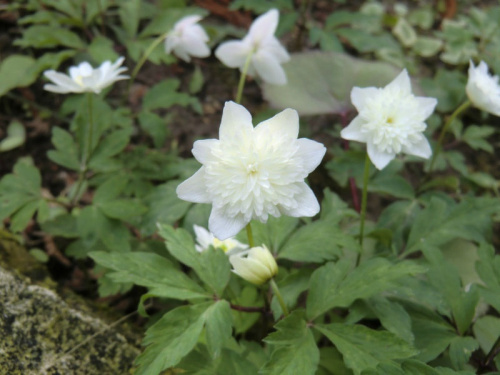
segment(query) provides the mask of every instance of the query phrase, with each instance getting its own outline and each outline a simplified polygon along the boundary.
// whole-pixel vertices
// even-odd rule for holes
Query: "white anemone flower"
[[[278,273],[278,266],[273,256],[265,245],[258,247],[254,247],[244,252],[229,257],[229,260],[233,268],[233,272],[235,273],[244,279],[256,285],[264,284]]]
[[[466,87],[466,92],[470,101],[472,102],[475,107],[500,117],[500,92],[499,77],[490,75],[488,72],[488,66],[483,60],[476,68],[471,60],[468,75],[468,81]]]
[[[51,92],[60,93],[75,93],[92,92],[99,94],[105,88],[117,81],[129,78],[127,75],[120,74],[128,69],[125,67],[120,67],[124,60],[124,57],[120,57],[116,62],[112,63],[108,61],[103,62],[99,67],[95,69],[87,62],[83,62],[77,66],[74,66],[69,69],[69,76],[65,74],[50,70],[44,72],[44,76],[55,84],[45,84],[44,89]]]
[[[249,55],[251,54],[251,60],[249,65],[247,75],[252,76],[257,75],[268,83],[278,85],[284,85],[287,81],[286,75],[281,65],[290,59],[289,54],[274,35],[279,21],[279,13],[277,9],[272,9],[255,19],[251,26],[247,35],[240,41],[229,41],[221,44],[215,52],[216,57],[229,67],[242,70]]]
[[[351,101],[359,113],[348,126],[341,131],[341,136],[345,139],[367,143],[367,151],[371,161],[379,170],[384,168],[398,153],[402,152],[424,158],[428,158],[433,154],[428,141],[423,133],[427,126],[424,121],[432,114],[437,103],[436,98],[422,97],[417,97],[412,94],[410,78],[405,68],[390,84],[383,88],[370,87],[366,88],[354,87],[351,92]]]
[[[226,102],[223,112],[218,139],[199,140],[194,143],[192,154],[203,165],[195,174],[177,187],[177,195],[183,200],[199,203],[209,203],[213,205],[209,221],[209,229],[219,240],[224,240],[235,235],[254,218],[266,223],[269,215],[277,217],[284,215],[296,217],[313,216],[319,212],[319,204],[314,194],[303,180],[318,166],[327,149],[320,143],[305,138],[297,139],[299,128],[299,120],[297,112],[291,109],[286,109],[275,116],[253,127],[251,114],[242,106],[233,102]]]
[[[198,23],[203,17],[196,15],[192,15],[183,18],[176,23],[171,31],[167,33],[165,40],[165,48],[167,53],[173,53],[181,59],[187,62],[191,62],[191,56],[201,58],[210,56],[210,50],[207,44],[209,37],[205,31]]]
[[[239,253],[247,249],[249,246],[238,241],[233,238],[229,238],[223,241],[222,241],[217,238],[210,232],[204,228],[198,225],[194,225],[194,229],[197,243],[195,247],[198,252],[202,252],[207,250],[211,246],[222,249],[225,253],[229,256]]]

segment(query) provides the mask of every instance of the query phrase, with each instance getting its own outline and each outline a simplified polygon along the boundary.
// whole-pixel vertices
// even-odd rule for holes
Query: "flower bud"
[[[264,245],[259,247],[254,247],[247,251],[234,255],[230,256],[229,260],[233,267],[233,272],[235,273],[244,279],[256,285],[260,285],[266,282],[277,274],[278,270],[277,264],[273,256],[267,248]]]

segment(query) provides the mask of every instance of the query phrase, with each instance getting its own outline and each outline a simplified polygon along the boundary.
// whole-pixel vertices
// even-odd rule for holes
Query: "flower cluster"
[[[299,128],[298,113],[294,110],[288,109],[253,127],[251,114],[242,106],[233,102],[227,102],[224,108],[219,133],[219,139],[200,140],[195,142],[192,150],[194,157],[203,165],[193,176],[178,186],[177,193],[180,199],[200,203],[209,203],[213,205],[209,221],[209,230],[218,238],[223,240],[235,235],[254,218],[266,223],[269,215],[277,216],[284,215],[297,217],[304,216],[313,216],[319,212],[319,205],[315,195],[303,180],[318,166],[327,149],[320,143],[307,139],[297,139]]]

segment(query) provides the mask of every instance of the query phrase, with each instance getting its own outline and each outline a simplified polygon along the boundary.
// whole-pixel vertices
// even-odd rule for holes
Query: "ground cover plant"
[[[143,346],[132,374],[336,374],[374,375],[425,374],[499,374],[500,363],[500,258],[497,252],[500,214],[498,145],[499,141],[500,87],[496,73],[500,73],[500,7],[496,2],[454,1],[251,1],[213,2],[173,0],[144,1],[82,0],[19,0],[1,3],[8,41],[0,62],[1,142],[0,217],[6,230],[15,235],[62,282],[82,273],[78,291],[89,298],[106,297],[124,300],[145,319]]]

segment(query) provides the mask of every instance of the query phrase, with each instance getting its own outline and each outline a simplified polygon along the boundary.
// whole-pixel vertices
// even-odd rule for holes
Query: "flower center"
[[[255,175],[258,171],[257,167],[257,163],[249,163],[246,168],[248,176],[249,175]]]

